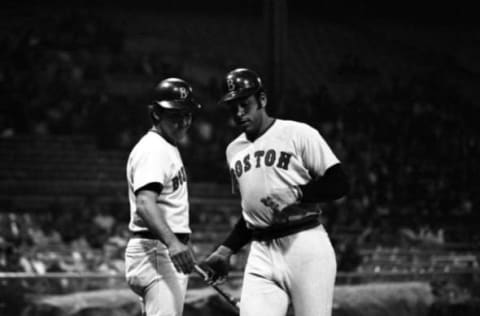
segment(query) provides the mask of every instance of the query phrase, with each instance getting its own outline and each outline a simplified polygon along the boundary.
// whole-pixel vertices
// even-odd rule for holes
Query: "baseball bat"
[[[237,312],[238,313],[240,309],[239,302],[239,301],[235,299],[235,298],[228,294],[219,287],[216,285],[208,281],[209,279],[208,273],[199,266],[195,264],[194,268],[195,270],[203,279],[205,281],[211,286],[215,289],[215,291],[223,297]]]

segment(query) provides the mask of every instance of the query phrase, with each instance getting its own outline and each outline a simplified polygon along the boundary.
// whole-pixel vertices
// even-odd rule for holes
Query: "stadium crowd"
[[[325,206],[325,218],[342,257],[349,261],[339,265],[343,271],[352,271],[360,265],[359,254],[354,252],[360,246],[409,247],[413,246],[438,247],[459,243],[480,244],[480,234],[474,225],[480,196],[479,173],[476,163],[480,159],[479,127],[476,123],[477,105],[442,80],[445,73],[430,73],[406,78],[389,89],[379,89],[374,95],[357,91],[351,99],[343,103],[336,101],[328,86],[320,84],[317,90],[307,95],[288,95],[286,99],[300,104],[286,108],[285,117],[305,121],[316,127],[328,141],[345,165],[352,183],[352,189],[347,199]],[[134,78],[125,82],[134,85],[135,78],[143,77],[147,83],[163,76],[181,74],[182,67],[163,60],[160,51],[135,54],[125,51],[125,35],[120,29],[91,16],[76,13],[65,16],[44,17],[36,27],[11,26],[16,32],[2,33],[0,39],[0,93],[3,97],[0,113],[0,137],[90,134],[96,138],[99,148],[127,150],[149,124],[138,107],[147,102],[145,96],[135,93],[128,94],[128,85],[121,94],[112,90],[118,77]],[[88,206],[75,211],[75,217],[66,210],[36,215],[4,207],[0,215],[0,243],[1,247],[0,270],[42,273],[52,271],[122,271],[122,253],[128,234],[124,221],[116,217],[114,212],[103,214]],[[208,78],[203,82],[193,82],[208,105],[206,111],[195,118],[192,133],[182,146],[191,180],[229,184],[224,161],[224,148],[236,133],[225,112],[214,105],[219,89],[217,78]],[[58,251],[37,252],[37,249],[69,249],[65,255]],[[473,224],[471,228],[458,223],[458,218]]]

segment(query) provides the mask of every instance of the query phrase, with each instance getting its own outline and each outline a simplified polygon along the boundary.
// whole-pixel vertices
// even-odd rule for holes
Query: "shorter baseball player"
[[[240,305],[240,316],[285,316],[291,302],[296,316],[331,316],[336,268],[335,253],[326,231],[320,222],[320,202],[332,201],[344,196],[348,190],[348,181],[339,161],[319,132],[306,124],[288,120],[275,119],[266,113],[267,97],[260,78],[253,70],[239,68],[228,73],[225,79],[226,93],[221,100],[230,109],[234,119],[243,131],[226,149],[226,156],[234,186],[241,196],[242,215],[225,241],[202,262],[201,266],[210,271],[210,276],[213,282],[226,278],[228,272],[230,257],[248,243],[252,242],[245,269]]]
[[[125,253],[126,279],[129,286],[143,300],[145,315],[150,316],[178,316],[182,314],[188,279],[188,275],[193,269],[195,261],[189,241],[191,231],[189,225],[189,209],[186,172],[176,143],[183,138],[191,124],[193,113],[201,107],[194,99],[191,86],[182,79],[169,78],[160,82],[154,89],[154,99],[149,108],[153,126],[136,144],[129,155],[126,170],[130,208],[130,217],[129,228],[133,236],[128,242]]]

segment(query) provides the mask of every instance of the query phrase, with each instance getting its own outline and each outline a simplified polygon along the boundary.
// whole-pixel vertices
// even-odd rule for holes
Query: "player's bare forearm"
[[[138,214],[144,221],[150,232],[166,245],[173,263],[177,270],[187,274],[191,272],[194,266],[195,260],[192,252],[189,246],[179,241],[175,234],[168,225],[161,211],[159,211],[156,202],[156,193],[147,191],[137,194],[137,206]]]
[[[171,229],[166,222],[164,217],[160,211],[159,213],[158,207],[156,203],[156,198],[157,194],[153,192],[149,191],[142,191],[138,193],[136,200],[138,213],[138,214],[144,221],[150,232],[156,236],[161,241],[168,246],[178,241],[175,235]]]

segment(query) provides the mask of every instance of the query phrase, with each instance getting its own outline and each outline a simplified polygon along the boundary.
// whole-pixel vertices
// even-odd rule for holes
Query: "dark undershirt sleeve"
[[[251,241],[252,235],[251,230],[247,229],[246,223],[242,215],[237,222],[227,238],[222,244],[230,249],[235,253],[239,250],[245,245]]]
[[[160,194],[163,189],[163,185],[161,183],[157,182],[153,182],[147,184],[142,187],[141,187],[135,191],[135,194],[142,190],[147,190],[152,191],[158,194]]]
[[[338,199],[347,194],[349,190],[349,186],[346,175],[340,163],[339,163],[332,166],[326,170],[325,174],[317,179],[312,181],[305,185],[300,187],[303,193],[302,202],[309,203],[314,203],[330,201]]]

